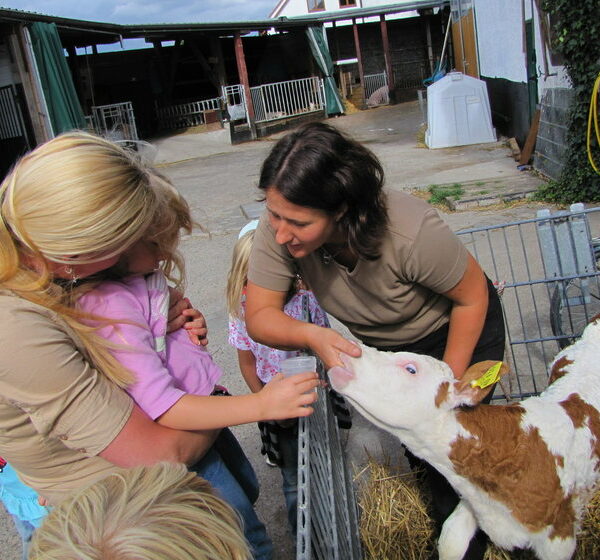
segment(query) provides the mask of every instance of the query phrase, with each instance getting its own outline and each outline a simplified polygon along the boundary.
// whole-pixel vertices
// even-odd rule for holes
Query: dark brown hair
[[[343,211],[339,224],[347,234],[350,248],[360,256],[371,260],[379,257],[379,244],[388,221],[385,194],[383,190],[384,174],[381,164],[373,153],[364,146],[329,125],[317,121],[299,127],[278,141],[262,165],[259,188],[263,190],[274,188],[293,204],[321,210],[331,215],[337,215]]]

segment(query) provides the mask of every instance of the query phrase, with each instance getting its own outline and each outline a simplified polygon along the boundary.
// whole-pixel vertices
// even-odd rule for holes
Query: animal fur
[[[361,358],[342,357],[345,368],[335,367],[328,372],[333,389],[344,395],[370,421],[397,436],[414,454],[437,468],[461,496],[461,500],[444,524],[438,543],[439,560],[461,560],[478,525],[484,530],[495,544],[504,549],[531,548],[541,560],[569,560],[574,553],[578,528],[586,505],[596,489],[600,473],[600,320],[589,324],[579,341],[558,353],[550,368],[550,386],[542,393],[515,404],[501,405],[478,405],[486,391],[471,386],[470,380],[476,378],[494,362],[477,364],[457,381],[446,364],[431,357],[409,353],[382,352],[363,346]]]

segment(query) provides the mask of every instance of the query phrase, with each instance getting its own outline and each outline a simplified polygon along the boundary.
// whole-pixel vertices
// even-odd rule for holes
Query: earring
[[[66,275],[67,273],[70,277],[70,281],[74,284],[78,282],[79,278],[71,266],[66,266],[65,269]]]

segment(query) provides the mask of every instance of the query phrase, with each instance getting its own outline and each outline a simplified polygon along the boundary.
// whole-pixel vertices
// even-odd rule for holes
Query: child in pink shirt
[[[138,404],[152,419],[171,428],[193,430],[212,430],[248,422],[305,416],[312,413],[310,405],[316,398],[313,389],[318,384],[317,373],[308,373],[286,379],[280,373],[258,393],[236,396],[212,396],[215,389],[224,394],[217,385],[222,373],[206,349],[193,343],[185,330],[179,329],[171,333],[166,333],[169,296],[167,280],[173,270],[181,269],[183,265],[176,251],[180,229],[191,230],[192,222],[188,206],[171,185],[165,181],[159,184],[164,191],[165,201],[155,227],[129,249],[117,265],[79,296],[78,305],[98,334],[108,341],[110,351],[131,374],[133,379],[126,389]],[[226,429],[221,431],[214,446],[193,469],[210,482],[240,513],[244,520],[245,536],[252,546],[255,558],[267,560],[272,556],[272,545],[264,526],[257,517],[252,505],[258,496],[258,485],[254,471],[234,436]]]

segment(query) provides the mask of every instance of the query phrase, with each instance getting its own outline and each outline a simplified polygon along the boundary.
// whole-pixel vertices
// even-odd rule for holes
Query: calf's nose
[[[328,370],[328,375],[330,382],[332,386],[335,390],[340,392],[355,378],[354,373],[347,369],[343,368],[339,366],[335,366]]]

